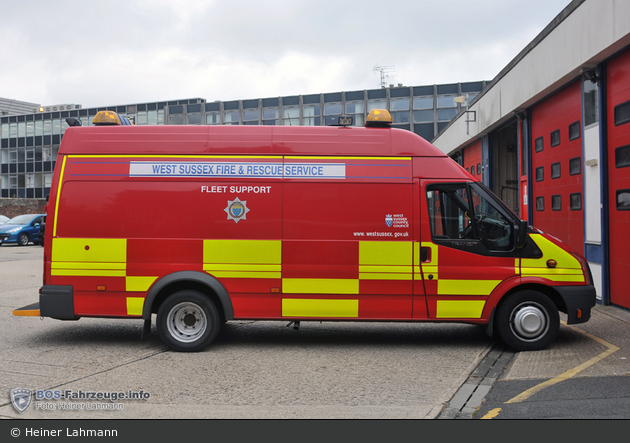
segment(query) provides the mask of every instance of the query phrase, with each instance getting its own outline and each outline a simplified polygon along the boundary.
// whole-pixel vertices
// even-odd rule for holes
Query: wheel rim
[[[184,302],[178,304],[169,311],[167,318],[167,325],[170,335],[177,340],[184,343],[190,343],[199,339],[205,332],[207,328],[207,317],[205,312],[199,305],[189,302]]]
[[[535,341],[546,334],[549,328],[549,318],[545,309],[540,304],[528,302],[518,305],[513,311],[510,322],[510,326],[515,334],[521,339],[525,341]]]
[[[19,239],[19,244],[23,246],[27,245],[28,243],[28,237],[26,235],[22,234]]]

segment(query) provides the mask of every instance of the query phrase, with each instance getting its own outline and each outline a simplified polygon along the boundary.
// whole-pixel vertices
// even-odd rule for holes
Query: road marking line
[[[568,325],[562,320],[562,324],[569,327],[574,330],[581,333],[608,348],[607,350],[593,358],[571,369],[556,377],[546,381],[527,390],[504,403],[507,404],[512,404],[522,402],[543,389],[573,377],[580,372],[586,369],[607,357],[619,349],[620,348],[607,342],[606,341],[591,334],[575,327]]]
[[[491,419],[497,416],[502,409],[500,408],[497,408],[490,410],[487,414],[480,418],[483,419]]]

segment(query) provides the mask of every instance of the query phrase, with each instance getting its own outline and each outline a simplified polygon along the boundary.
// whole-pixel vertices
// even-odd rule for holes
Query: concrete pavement
[[[168,351],[154,333],[141,340],[142,321],[107,319],[82,319],[76,322],[13,317],[12,309],[37,301],[37,290],[41,284],[42,248],[38,246],[18,247],[0,246],[0,418],[124,418],[297,418],[333,418],[396,419],[467,418],[480,410],[493,385],[500,381],[525,381],[526,390],[514,394],[524,402],[549,386],[541,386],[535,393],[528,390],[558,378],[617,376],[630,375],[630,312],[617,307],[596,305],[589,322],[575,326],[562,325],[557,340],[545,351],[514,353],[489,339],[480,326],[445,324],[303,322],[299,332],[286,327],[286,322],[230,322],[209,351],[195,354],[181,354]],[[150,392],[150,399],[122,401],[123,410],[63,410],[37,409],[35,400],[26,412],[19,414],[10,402],[10,390],[17,388],[46,390]],[[59,405],[59,400],[39,402]]]
[[[0,254],[0,418],[73,419],[98,418],[133,419],[285,418],[298,419],[340,418],[359,419],[413,419],[434,418],[490,348],[492,343],[481,327],[457,324],[302,322],[299,332],[285,326],[288,322],[229,322],[214,344],[204,352],[190,354],[169,352],[156,336],[154,323],[152,335],[141,340],[142,320],[83,318],[76,322],[13,316],[12,309],[35,302],[42,279],[42,248],[38,246],[19,247],[1,246]],[[25,412],[18,413],[10,402],[10,391],[17,388],[47,391],[53,397],[56,390],[79,392],[149,392],[149,399],[119,401],[125,408],[117,410],[60,410],[61,399],[35,400]],[[83,404],[108,402],[76,401]]]
[[[443,419],[494,418],[507,406],[545,400],[552,391],[558,401],[564,396],[573,398],[573,402],[589,400],[590,393],[582,388],[581,379],[605,378],[609,387],[616,383],[617,387],[609,391],[610,403],[603,411],[593,409],[590,414],[583,412],[575,412],[575,417],[570,416],[571,412],[564,405],[561,416],[551,409],[545,417],[540,411],[526,410],[520,418],[550,418],[586,418],[619,417],[619,412],[614,409],[619,401],[628,402],[623,395],[630,387],[630,367],[630,311],[620,307],[596,305],[592,312],[592,317],[587,323],[569,326],[563,321],[558,338],[552,345],[542,351],[514,353],[498,344],[490,351],[438,416]],[[499,402],[491,393],[499,387],[510,394],[504,394]],[[597,404],[606,404],[606,399],[599,398]],[[630,418],[630,412],[623,412],[625,418]],[[509,382],[513,383],[509,390],[505,387]],[[492,399],[492,405],[487,404],[486,399]]]

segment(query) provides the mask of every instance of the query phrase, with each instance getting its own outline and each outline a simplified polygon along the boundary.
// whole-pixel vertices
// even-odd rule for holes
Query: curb
[[[516,353],[504,344],[496,343],[481,362],[455,394],[450,401],[447,406],[436,418],[439,419],[472,419],[485,397],[492,387],[495,381],[499,378]]]

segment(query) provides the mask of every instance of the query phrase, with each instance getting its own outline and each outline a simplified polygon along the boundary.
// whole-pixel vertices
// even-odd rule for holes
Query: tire
[[[555,339],[559,330],[559,315],[557,307],[546,295],[534,290],[522,290],[511,295],[500,304],[496,313],[496,326],[499,337],[507,345],[517,351],[531,351],[544,349]]]
[[[182,290],[168,297],[159,308],[157,316],[157,329],[159,337],[170,349],[180,352],[197,352],[203,350],[216,338],[221,326],[221,316],[214,302],[208,297],[198,291],[190,290]]]
[[[28,245],[29,241],[29,236],[25,233],[21,233],[18,239],[18,245],[20,246],[24,246]]]

